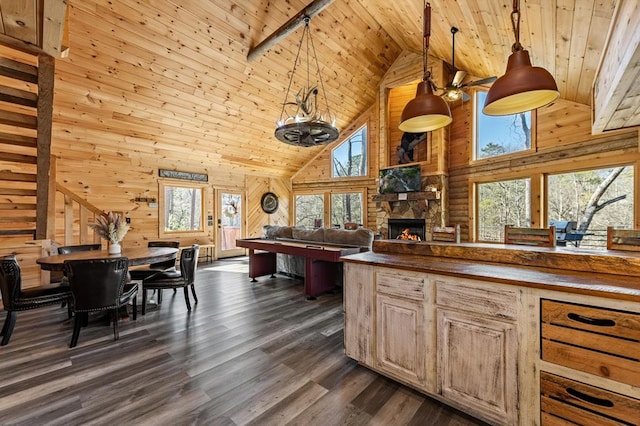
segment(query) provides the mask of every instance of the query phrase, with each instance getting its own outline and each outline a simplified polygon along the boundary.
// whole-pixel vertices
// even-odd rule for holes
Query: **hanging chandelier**
[[[339,131],[335,125],[335,118],[331,114],[325,92],[318,62],[309,27],[310,17],[306,15],[304,19],[305,25],[283,104],[281,113],[275,131],[275,137],[282,142],[296,146],[309,147],[331,143],[339,138]],[[306,37],[306,85],[298,90],[294,97],[289,97],[298,65],[302,49]],[[315,62],[317,82],[311,82],[311,53]],[[324,108],[322,107],[320,98],[324,98]]]

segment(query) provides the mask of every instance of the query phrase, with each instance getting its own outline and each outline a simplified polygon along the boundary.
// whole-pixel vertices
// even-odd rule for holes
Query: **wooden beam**
[[[51,147],[51,141],[53,114],[53,101],[55,70],[55,60],[50,56],[43,54],[39,56],[38,77],[37,122],[37,178],[36,239],[46,239],[48,234],[47,229],[48,221],[47,216],[49,209],[48,204],[50,199],[48,191],[50,187],[49,180],[56,177],[50,175]]]
[[[334,0],[313,0],[312,2],[290,19],[283,25],[256,46],[250,49],[247,56],[248,63],[260,56],[303,24],[305,17],[312,17],[320,13],[325,8],[331,4]]]

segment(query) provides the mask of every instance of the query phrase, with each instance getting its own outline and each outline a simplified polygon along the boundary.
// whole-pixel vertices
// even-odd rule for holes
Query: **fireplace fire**
[[[423,241],[425,238],[425,219],[388,219],[389,239],[396,239],[418,241]]]

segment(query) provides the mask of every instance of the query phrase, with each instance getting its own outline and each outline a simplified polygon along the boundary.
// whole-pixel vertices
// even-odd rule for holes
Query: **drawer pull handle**
[[[570,395],[576,398],[584,401],[591,404],[597,405],[603,407],[613,407],[614,403],[610,400],[598,398],[581,392],[576,390],[572,388],[566,388],[566,392]]]
[[[573,313],[570,313],[567,315],[569,319],[580,322],[590,325],[604,327],[612,327],[616,325],[616,321],[609,319],[603,319],[593,318]]]

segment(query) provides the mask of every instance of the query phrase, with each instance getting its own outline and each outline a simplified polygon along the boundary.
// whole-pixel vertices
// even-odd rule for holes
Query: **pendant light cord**
[[[511,19],[515,38],[515,42],[512,48],[512,52],[514,52],[522,50],[522,46],[520,43],[520,17],[521,17],[519,4],[519,0],[513,0],[513,9],[511,15]]]
[[[295,74],[301,50],[305,35],[307,33],[310,19],[311,18],[306,15],[304,19],[305,23],[305,26],[294,62],[294,64],[290,79],[282,107],[280,118],[281,122],[287,103],[287,99],[289,99],[289,95]]]
[[[424,1],[423,26],[423,80],[431,84],[430,79],[430,72],[427,71],[428,67],[428,62],[429,40],[431,32],[431,7],[430,3]]]

